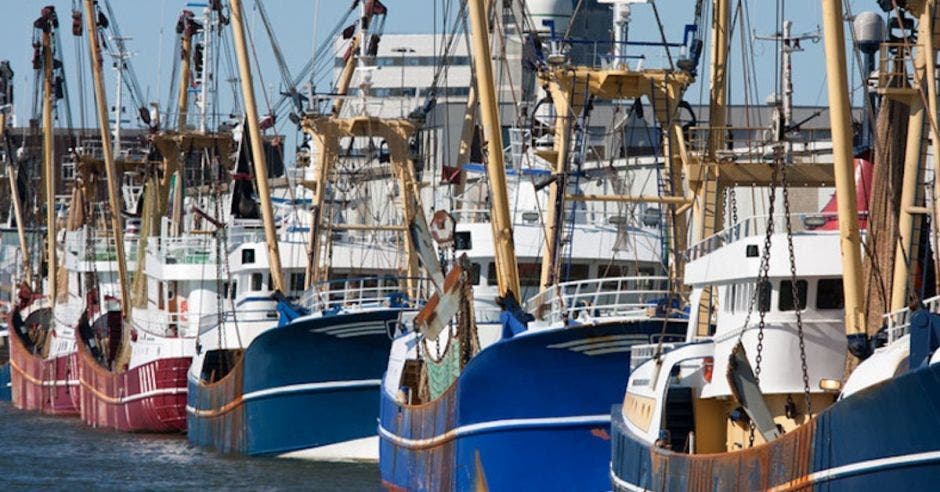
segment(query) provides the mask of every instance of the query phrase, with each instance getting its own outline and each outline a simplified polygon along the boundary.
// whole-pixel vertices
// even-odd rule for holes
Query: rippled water
[[[227,457],[190,445],[184,436],[129,434],[85,427],[76,419],[46,417],[15,410],[6,403],[0,403],[0,490],[19,489],[146,489],[150,490],[183,489],[317,490],[330,491],[379,490],[377,465],[318,463],[284,459]]]

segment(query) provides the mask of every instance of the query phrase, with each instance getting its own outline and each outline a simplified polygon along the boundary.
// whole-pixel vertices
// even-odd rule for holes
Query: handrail
[[[568,282],[557,284],[541,292],[529,300],[526,304],[527,311],[534,314],[536,319],[557,323],[569,320],[582,320],[610,317],[648,317],[650,309],[655,307],[657,301],[669,295],[669,277],[639,276],[637,277],[617,277]]]
[[[158,336],[170,338],[192,338],[198,335],[190,330],[191,320],[195,318],[201,318],[200,314],[180,312],[175,313],[159,310],[146,309],[148,310],[134,310],[132,316],[131,323],[134,329],[147,333]]]
[[[883,315],[887,329],[887,343],[891,343],[901,338],[910,332],[911,312],[909,308],[903,308]],[[940,295],[922,301],[925,308],[932,313],[940,313]]]
[[[631,346],[630,361],[630,369],[631,373],[637,368],[646,362],[656,357],[658,351],[660,356],[674,349],[679,344],[673,343],[652,343],[650,344],[637,344]]]
[[[716,233],[689,247],[686,251],[686,260],[692,261],[714,251],[723,246],[745,238],[766,234],[768,220],[771,215],[756,215],[741,220],[727,228]],[[792,231],[795,233],[815,231],[819,228],[829,223],[834,223],[838,218],[836,212],[820,212],[812,213],[790,214]],[[781,232],[785,230],[786,214],[774,214],[775,231]],[[867,212],[858,212],[859,219],[867,219]],[[838,230],[828,231],[818,231],[838,234]]]
[[[428,278],[416,278],[385,276],[370,277],[328,280],[311,286],[304,295],[301,304],[312,312],[320,312],[328,310],[398,305],[416,306],[423,305],[424,301],[430,297],[431,291],[431,285]],[[416,290],[412,298],[407,295],[408,283],[413,283]],[[340,288],[333,288],[339,284]]]

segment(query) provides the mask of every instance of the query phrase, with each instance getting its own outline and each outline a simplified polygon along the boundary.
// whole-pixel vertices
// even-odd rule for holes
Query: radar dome
[[[884,41],[885,35],[885,22],[879,14],[869,11],[860,13],[856,16],[853,22],[853,31],[860,50],[865,53],[872,54],[878,51],[880,44]]]

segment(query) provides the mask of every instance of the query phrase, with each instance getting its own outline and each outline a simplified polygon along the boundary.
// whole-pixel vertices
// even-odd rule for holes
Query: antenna
[[[116,46],[116,51],[113,50],[108,53],[114,61],[113,68],[117,72],[116,91],[112,131],[113,141],[113,153],[118,156],[121,154],[121,128],[123,120],[123,84],[124,72],[127,60],[136,54],[126,50],[125,41],[131,40],[131,37],[125,37],[111,36],[112,46]]]
[[[780,41],[782,53],[782,94],[778,100],[776,94],[774,103],[777,113],[775,120],[775,135],[778,140],[782,140],[793,122],[793,112],[792,93],[793,95],[791,53],[804,51],[800,41],[808,40],[817,44],[821,38],[821,31],[818,26],[815,31],[795,35],[791,34],[793,22],[786,19],[783,23],[783,32],[768,36],[760,36],[754,33],[754,40],[773,41]]]

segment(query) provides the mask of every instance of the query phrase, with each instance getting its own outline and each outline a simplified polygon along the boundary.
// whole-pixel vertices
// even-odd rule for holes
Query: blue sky
[[[188,3],[184,0],[111,0],[123,33],[134,38],[127,44],[136,55],[133,60],[142,88],[151,100],[165,101],[172,65],[174,35],[173,28],[178,14]],[[29,113],[33,72],[30,67],[32,24],[42,6],[53,3],[60,13],[66,58],[70,76],[74,73],[74,42],[70,32],[70,16],[73,0],[0,0],[4,7],[4,27],[0,32],[0,59],[10,59],[16,74],[17,108],[22,124]],[[314,30],[322,40],[348,8],[349,0],[264,0],[277,31],[288,65],[296,72],[311,55]],[[384,0],[389,9],[385,32],[390,33],[428,33],[434,31],[436,10],[439,30],[444,4],[457,5],[457,0]],[[807,51],[794,55],[795,99],[797,104],[826,105],[824,60],[822,43],[805,45]],[[684,24],[691,21],[693,0],[659,0],[658,4],[665,26],[666,36],[671,40],[680,40]],[[244,0],[254,31],[267,92],[277,92],[279,80],[267,40],[254,12],[254,0]],[[786,0],[786,17],[794,20],[794,32],[813,31],[820,22],[819,0]],[[755,42],[755,72],[757,76],[757,92],[761,101],[773,90],[773,44]],[[752,29],[759,34],[771,34],[775,28],[774,2],[770,0],[748,0]],[[655,40],[660,37],[647,7],[638,6],[630,38]],[[731,56],[732,102],[741,102],[742,85],[740,39],[736,38],[735,49]],[[875,0],[851,0],[852,11],[877,10]],[[708,95],[697,86],[691,89],[687,99],[694,103]],[[113,74],[108,71],[108,91],[113,89]],[[859,80],[855,71],[852,80]],[[72,81],[73,90],[78,86]]]

